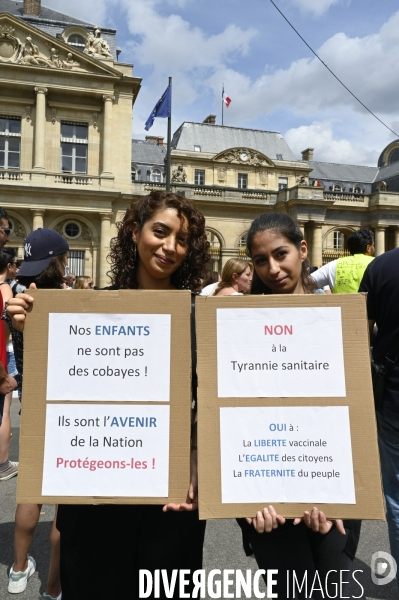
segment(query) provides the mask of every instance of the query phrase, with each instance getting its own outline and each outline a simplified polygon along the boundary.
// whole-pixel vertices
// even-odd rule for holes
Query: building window
[[[152,182],[161,182],[161,171],[158,169],[154,169],[152,172],[151,179],[152,177]]]
[[[246,248],[247,242],[247,240],[248,232],[245,232],[245,233],[241,235],[239,239],[238,246],[240,248]]]
[[[65,173],[80,174],[86,174],[87,172],[88,135],[88,126],[84,124],[62,123],[61,126],[61,171]]]
[[[132,168],[131,175],[131,181],[135,181],[136,179],[136,169],[134,168]]]
[[[341,192],[342,190],[341,186],[339,185],[334,185],[333,190],[335,192]]]
[[[195,176],[194,181],[195,185],[197,185],[201,186],[205,184],[205,170],[201,170],[195,169]]]
[[[388,164],[393,164],[391,163],[399,162],[399,148],[395,148],[390,152],[388,160]]]
[[[197,152],[201,152],[201,146],[199,145],[194,145],[194,151]]]
[[[339,250],[343,250],[344,248],[344,234],[340,231],[334,231],[333,244],[334,249]]]
[[[248,178],[247,174],[239,173],[238,174],[238,188],[241,189],[247,189],[248,185],[247,186]]]
[[[283,160],[282,154],[276,154],[276,159],[279,160]]]
[[[64,232],[65,236],[72,239],[75,238],[79,237],[81,233],[81,229],[79,224],[73,221],[71,221],[66,224],[64,228]]]
[[[84,272],[85,252],[83,251],[79,251],[69,250],[68,257],[67,274],[73,273],[77,276],[83,276]]]
[[[0,117],[0,168],[9,169],[20,169],[20,153],[21,131],[21,119],[17,118],[4,117]]]
[[[80,50],[84,50],[86,44],[84,39],[81,35],[75,34],[69,36],[68,41],[68,45],[75,47]]]
[[[286,177],[279,177],[278,180],[278,189],[280,190],[288,188],[288,178]]]
[[[361,194],[364,193],[362,188],[358,186],[354,188],[353,192],[357,194]]]

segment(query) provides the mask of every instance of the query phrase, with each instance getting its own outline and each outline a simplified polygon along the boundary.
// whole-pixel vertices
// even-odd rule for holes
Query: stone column
[[[43,228],[43,216],[45,211],[36,209],[32,210],[33,218],[33,222],[32,231],[34,231],[40,228]]]
[[[305,239],[305,222],[300,220],[297,220],[297,224],[301,231],[303,236],[303,239]]]
[[[112,95],[103,95],[104,107],[104,123],[103,128],[102,151],[103,164],[102,167],[102,175],[112,175],[112,137],[113,133],[112,128],[112,120],[113,104],[115,97]]]
[[[99,258],[99,287],[103,287],[107,285],[109,281],[107,274],[110,266],[107,261],[107,257],[109,253],[111,234],[110,229],[111,219],[112,213],[100,213],[101,223],[100,255]]]
[[[379,228],[375,228],[375,256],[379,256],[385,252],[385,228],[383,227],[377,227]]]
[[[398,227],[395,231],[395,248],[398,248],[399,246],[399,229]]]
[[[97,279],[97,275],[98,255],[98,245],[93,243],[92,244],[92,275],[91,275],[94,281],[94,285],[98,285]]]
[[[311,266],[315,266],[320,267],[322,264],[322,225],[316,224],[313,227],[312,245],[311,262]]]
[[[36,108],[35,131],[34,156],[34,162],[33,169],[39,171],[45,171],[45,152],[46,130],[46,95],[48,91],[46,87],[35,87],[36,97]]]

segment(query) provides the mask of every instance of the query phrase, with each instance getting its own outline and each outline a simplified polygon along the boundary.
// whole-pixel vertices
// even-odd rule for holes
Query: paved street
[[[257,569],[256,562],[251,558],[246,558],[242,550],[240,532],[235,522],[230,520],[222,521],[208,522],[205,547],[205,569]],[[364,522],[355,568],[364,572],[358,575],[358,579],[365,589],[365,595],[361,597],[370,600],[393,600],[399,597],[396,582],[383,586],[376,586],[371,580],[369,567],[372,554],[377,551],[389,551],[386,523]],[[7,573],[13,559],[13,525],[17,477],[0,484],[0,600],[13,597],[7,593]],[[36,531],[31,551],[37,562],[37,571],[30,579],[27,590],[17,597],[21,600],[37,600],[44,590],[47,577],[50,527],[53,516],[53,507],[47,505],[42,508],[41,520]],[[18,414],[19,406],[18,400],[14,398],[12,409],[13,436],[11,442],[11,460],[18,460],[19,418]],[[359,598],[359,587],[355,585],[352,591],[353,597]]]

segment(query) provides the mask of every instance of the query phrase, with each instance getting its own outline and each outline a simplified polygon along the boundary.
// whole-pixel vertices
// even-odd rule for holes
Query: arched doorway
[[[333,260],[350,255],[349,251],[347,249],[347,237],[355,230],[347,227],[334,227],[325,234],[323,241],[323,249],[322,253],[323,265]]]
[[[221,273],[222,266],[221,255],[221,249],[222,245],[219,237],[215,231],[207,229],[206,231],[207,239],[209,243],[209,252],[211,256],[211,259],[209,267],[209,271],[217,271]]]
[[[248,258],[247,251],[247,239],[248,231],[245,231],[240,237],[238,241],[238,256],[245,259]]]

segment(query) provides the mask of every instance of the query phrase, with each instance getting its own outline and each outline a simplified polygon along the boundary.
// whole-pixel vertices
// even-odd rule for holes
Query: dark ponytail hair
[[[0,255],[0,274],[2,274],[6,271],[8,264],[12,263],[15,257],[15,253],[11,252],[7,252],[3,251]]]
[[[270,212],[272,213],[262,214],[253,221],[247,235],[247,251],[250,257],[252,257],[252,248],[253,240],[256,234],[266,231],[270,231],[285,238],[299,250],[301,249],[301,243],[304,238],[301,230],[295,221],[285,214],[276,212]],[[255,264],[254,267],[254,273],[251,290],[251,294],[272,294],[271,289],[263,283],[257,274]],[[310,293],[309,278],[307,271],[305,262],[302,263],[301,278],[303,287],[306,293]]]

